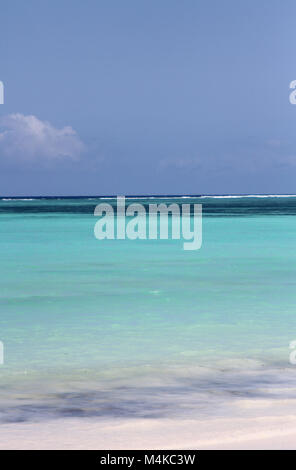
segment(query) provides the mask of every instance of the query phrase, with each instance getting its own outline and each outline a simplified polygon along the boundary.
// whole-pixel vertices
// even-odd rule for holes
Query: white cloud
[[[19,161],[50,161],[60,159],[67,159],[76,160],[86,148],[77,134],[70,125],[60,129],[56,128],[46,121],[42,121],[32,115],[25,115],[18,113],[5,116],[0,119],[0,159],[4,158]]]

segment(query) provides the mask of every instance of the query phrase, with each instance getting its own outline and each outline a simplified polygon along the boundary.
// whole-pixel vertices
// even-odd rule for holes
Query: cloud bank
[[[86,148],[75,131],[72,127],[68,126],[58,129],[53,126],[47,121],[42,121],[33,115],[25,115],[18,113],[5,116],[0,119],[0,159],[10,159],[15,161],[32,162],[36,163],[38,162],[64,160],[77,160]]]

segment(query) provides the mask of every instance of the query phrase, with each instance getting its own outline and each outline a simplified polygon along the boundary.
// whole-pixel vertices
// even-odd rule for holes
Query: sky
[[[290,82],[296,79],[295,39],[296,2],[292,0],[148,0],[0,0],[0,80],[4,85],[4,104],[0,104],[0,196],[175,194],[198,194],[285,193],[296,194],[296,106],[289,102]]]

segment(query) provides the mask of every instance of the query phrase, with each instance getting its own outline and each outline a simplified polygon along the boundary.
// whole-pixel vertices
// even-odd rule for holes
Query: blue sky
[[[296,3],[292,0],[232,0],[87,0],[83,1],[69,0],[1,0],[0,60],[0,80],[5,84],[5,102],[0,108],[0,195],[81,195],[104,194],[296,193],[296,106],[289,103],[289,83],[296,79],[295,40]]]

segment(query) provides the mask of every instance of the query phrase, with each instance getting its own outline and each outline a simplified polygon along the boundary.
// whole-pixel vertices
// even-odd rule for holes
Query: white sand
[[[219,418],[204,420],[171,420],[167,419],[157,420],[123,420],[110,423],[89,419],[72,419],[55,420],[42,423],[29,423],[5,424],[0,427],[0,449],[7,449],[296,449],[296,414],[282,416],[262,416],[247,418],[235,418],[231,419]]]
[[[55,419],[38,422],[11,423],[0,425],[0,449],[133,449],[292,449],[296,449],[296,398],[291,398],[282,388],[282,398],[237,398],[226,402],[215,410],[212,416],[190,415],[194,409],[191,401],[187,407],[188,401],[183,401],[184,410],[187,410],[186,419],[182,417],[176,418],[147,419],[137,418],[129,419],[67,418]],[[278,390],[270,389],[271,395],[278,396]]]

